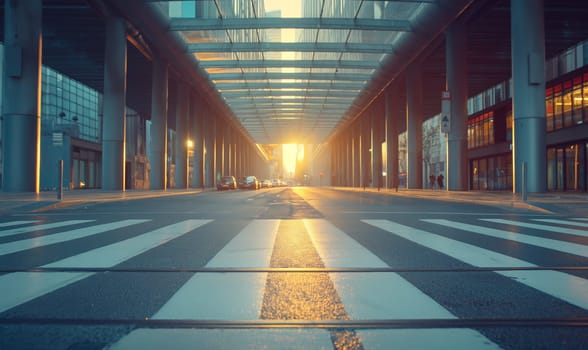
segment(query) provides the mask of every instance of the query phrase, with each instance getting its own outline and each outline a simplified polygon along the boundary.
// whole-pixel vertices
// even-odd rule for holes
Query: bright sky
[[[300,17],[302,5],[300,0],[265,0],[264,2],[266,11],[281,10],[281,17]],[[297,156],[299,155],[298,150],[298,144],[284,144],[282,147],[282,164],[286,177],[293,176],[295,171]],[[295,41],[295,30],[282,30],[282,41],[287,42],[291,42]]]
[[[296,166],[297,148],[297,144],[282,144],[282,164],[285,174],[283,174],[287,177],[293,176],[295,171]]]
[[[282,17],[300,17],[301,13],[302,3],[301,5],[301,0],[265,0],[264,2],[266,11],[281,10],[282,14]]]

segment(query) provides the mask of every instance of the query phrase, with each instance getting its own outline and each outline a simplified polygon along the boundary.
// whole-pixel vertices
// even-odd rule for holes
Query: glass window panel
[[[574,124],[579,123],[581,123],[583,119],[582,116],[583,97],[582,96],[582,87],[583,86],[579,85],[578,86],[574,86],[574,89],[572,93],[573,97],[572,99],[573,107],[572,116],[573,122]]]
[[[401,33],[396,31],[357,30],[352,30],[351,33],[349,42],[355,43],[378,44],[389,44]]]
[[[554,106],[553,95],[548,95],[546,98],[546,128],[548,132],[554,130]]]
[[[572,94],[571,90],[565,90],[562,96],[563,113],[564,121],[564,127],[568,127],[572,125]]]
[[[584,118],[584,122],[588,122],[588,82],[584,82],[583,89],[583,106]]]
[[[346,30],[334,29],[322,29],[318,31],[318,42],[324,42],[339,43],[344,44],[349,34],[349,30],[345,29]],[[349,42],[362,42],[357,40],[353,40],[353,36],[351,36]],[[314,38],[312,38],[311,42],[315,42]]]
[[[563,124],[563,104],[561,92],[556,92],[554,95],[554,130],[556,130],[562,128]]]
[[[349,58],[346,58],[345,55],[337,52],[315,52],[313,56],[314,60],[337,60],[341,57],[342,60],[349,60]]]

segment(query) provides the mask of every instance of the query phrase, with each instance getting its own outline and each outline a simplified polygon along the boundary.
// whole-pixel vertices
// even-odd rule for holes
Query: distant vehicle
[[[258,179],[254,176],[246,176],[241,178],[240,177],[238,185],[240,189],[249,189],[256,190],[260,188],[260,184]]]
[[[217,184],[217,189],[218,191],[225,190],[237,189],[237,182],[234,176],[222,176]]]
[[[268,179],[266,179],[261,182],[261,187],[264,188],[268,188],[272,187],[272,181]]]

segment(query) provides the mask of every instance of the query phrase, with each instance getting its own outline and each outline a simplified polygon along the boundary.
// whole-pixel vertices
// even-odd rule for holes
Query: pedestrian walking
[[[444,176],[442,174],[439,174],[438,178],[437,176],[437,182],[440,189],[444,188],[443,187]]]
[[[433,189],[434,189],[435,185],[435,180],[436,178],[434,174],[432,174],[429,176],[430,184],[430,188]]]

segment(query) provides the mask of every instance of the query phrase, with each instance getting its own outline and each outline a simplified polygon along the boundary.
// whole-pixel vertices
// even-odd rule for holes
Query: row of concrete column
[[[42,50],[41,24],[42,0],[16,1],[5,0],[5,80],[3,116],[3,190],[10,192],[38,192],[40,171],[41,85]],[[179,82],[175,101],[177,144],[175,180],[176,187],[212,187],[220,176],[253,174],[257,156],[255,145],[239,132],[226,116],[219,115],[207,105],[194,89],[184,82]],[[102,145],[102,189],[107,190],[125,190],[125,128],[127,52],[126,25],[124,18],[107,18],[105,27],[106,39],[105,52]],[[152,67],[152,91],[150,149],[148,156],[150,172],[149,171],[150,189],[166,189],[168,182],[168,140],[168,90],[169,78],[168,63],[155,58]],[[188,179],[188,166],[193,163],[193,177]]]
[[[415,59],[405,73],[406,86],[400,86],[399,80],[392,82],[382,95],[335,139],[332,145],[331,171],[334,185],[358,187],[366,186],[373,187],[393,188],[398,186],[399,161],[398,136],[402,125],[406,125],[407,140],[406,185],[410,190],[423,188],[422,174],[423,164],[422,158],[423,84],[421,64]],[[513,93],[513,192],[546,192],[545,89],[545,54],[543,12],[543,0],[511,1],[511,38]],[[446,190],[469,190],[467,148],[467,92],[466,26],[457,20],[446,31],[446,87],[451,97],[450,130],[447,134],[446,185]],[[386,142],[386,159],[381,152],[381,142]],[[400,88],[406,88],[406,100],[401,100]],[[382,175],[382,163],[388,164],[386,176]],[[439,104],[441,111],[441,90]]]

